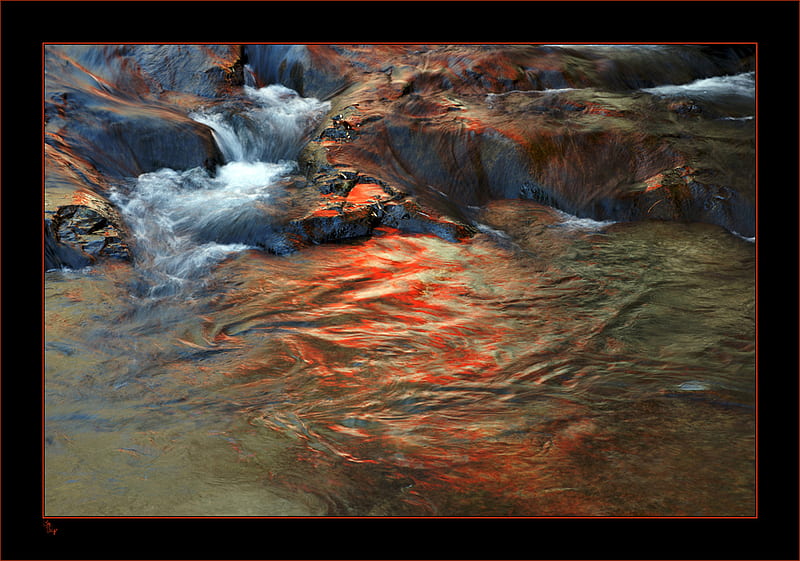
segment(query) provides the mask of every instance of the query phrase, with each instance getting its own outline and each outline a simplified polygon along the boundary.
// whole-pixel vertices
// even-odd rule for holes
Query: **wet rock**
[[[517,45],[335,45],[157,46],[57,46],[46,51],[45,104],[47,167],[46,197],[80,184],[103,195],[115,181],[161,168],[186,169],[202,166],[212,172],[224,159],[209,128],[188,118],[188,112],[206,103],[238,103],[237,91],[245,81],[244,64],[251,66],[258,86],[278,82],[304,95],[331,100],[331,111],[297,157],[305,183],[287,188],[287,195],[270,210],[256,209],[241,224],[209,226],[210,240],[219,230],[275,253],[288,253],[307,245],[356,238],[383,226],[415,233],[429,233],[456,241],[474,234],[470,208],[500,199],[523,198],[595,219],[707,221],[750,236],[754,229],[754,124],[748,120],[753,104],[747,96],[720,100],[701,93],[681,96],[641,89],[752,70],[754,56],[746,46],[640,46],[620,47]],[[71,247],[89,258],[126,255],[125,236],[118,223],[93,206],[59,202],[51,226],[52,243]]]
[[[306,170],[306,175],[321,193],[332,196],[327,200],[327,206],[315,216],[301,221],[315,226],[304,230],[309,240],[322,240],[331,239],[331,231],[349,237],[366,235],[379,225],[386,226],[410,233],[428,233],[452,241],[459,241],[472,236],[475,232],[468,220],[451,217],[445,210],[446,205],[429,204],[408,195],[404,188],[408,185],[406,176],[399,185],[339,163],[332,164],[329,160],[334,153],[330,146],[345,143],[353,139],[333,139],[323,133],[331,127],[323,127],[319,138],[310,142],[301,155],[301,169]],[[378,123],[382,118],[366,117],[351,105],[346,115],[348,120],[361,130],[362,125],[367,125],[367,134],[372,134],[369,124]],[[397,178],[392,174],[368,165],[370,171],[379,171],[378,175],[388,178]],[[331,117],[330,122],[337,123],[344,119],[342,113]],[[334,162],[351,160],[346,157],[334,158]],[[355,157],[354,162],[365,163]],[[309,231],[318,233],[308,236]]]
[[[443,239],[454,242],[462,241],[473,236],[478,231],[472,226],[438,214],[431,210],[424,210],[418,202],[408,198],[401,201],[390,203],[384,206],[384,215],[381,221],[382,225],[394,228],[404,232],[415,233],[423,233],[435,235]]]
[[[681,115],[688,115],[686,116],[698,115],[702,113],[702,108],[690,99],[683,99],[677,101],[671,102],[667,105],[667,109]]]
[[[350,167],[381,179],[439,211],[463,219],[458,210],[500,198],[529,198],[575,214],[599,219],[632,220],[660,216],[665,219],[708,221],[745,232],[753,221],[754,177],[746,168],[754,168],[753,133],[740,118],[754,107],[749,98],[735,99],[723,107],[710,98],[673,99],[639,89],[661,84],[682,84],[703,77],[745,70],[752,64],[747,53],[722,48],[709,50],[698,46],[627,47],[461,46],[341,47],[326,63],[351,79],[350,87],[332,101],[351,110],[346,119],[333,120],[320,136],[318,145],[333,168]],[[650,178],[688,163],[704,171],[690,187],[670,199],[678,202],[648,211],[654,202],[645,182]],[[733,193],[723,203],[719,190]],[[540,90],[545,85],[562,89]]]
[[[357,135],[356,126],[339,114],[331,118],[332,126],[324,129],[319,138],[339,141],[345,141],[353,139]]]
[[[127,49],[125,54],[133,60],[149,78],[158,83],[162,91],[175,91],[210,98],[214,98],[227,94],[233,89],[244,85],[242,49],[239,45],[142,45]]]
[[[182,96],[189,95],[192,108],[200,103],[196,96],[219,95],[224,84],[235,83],[235,68],[240,64],[239,50],[228,47],[154,46],[50,45],[45,50],[45,141],[72,157],[85,161],[103,175],[116,178],[129,177],[166,167],[181,169],[203,166],[212,169],[224,160],[209,128],[190,119],[181,104],[187,101]]]
[[[53,218],[57,240],[63,243],[79,247],[85,254],[95,257],[111,257],[126,260],[130,260],[130,254],[128,248],[122,241],[122,236],[118,228],[111,224],[106,217],[87,207],[78,205],[72,205],[60,208]]]
[[[348,72],[343,72],[344,67],[340,65],[335,46],[321,45],[244,45],[244,57],[256,76],[258,86],[274,83],[281,84],[294,90],[304,97],[314,97],[321,100],[329,99],[348,85],[351,79]]]
[[[672,170],[668,170],[659,176],[664,182],[635,196],[635,210],[631,213],[638,218],[644,218],[716,224],[747,237],[755,236],[755,207],[738,192],[726,186],[699,182],[691,176],[684,175],[678,180],[670,181],[669,174]]]
[[[228,93],[234,88],[244,85],[242,47],[237,45],[151,45],[118,45],[46,45],[45,53],[48,86],[64,85],[124,99],[147,98],[175,99],[180,95],[198,96],[208,98],[215,98]]]
[[[46,264],[51,268],[66,266],[72,268],[80,268],[103,258],[111,258],[127,261],[131,260],[131,252],[126,241],[127,235],[119,215],[110,203],[97,195],[86,192],[77,192],[73,197],[75,204],[60,206],[45,222],[46,246]]]
[[[134,110],[127,106],[109,101],[102,107],[93,107],[86,105],[68,114],[63,121],[47,123],[45,143],[67,145],[74,156],[85,160],[94,168],[106,176],[121,179],[164,168],[185,169],[201,166],[212,169],[225,161],[215,142],[210,128],[176,111],[158,108],[138,107]]]
[[[427,233],[454,242],[461,241],[474,235],[475,229],[465,223],[449,217],[421,204],[379,180],[350,171],[352,185],[345,189],[329,192],[313,181],[305,187],[317,187],[318,197],[297,193],[289,197],[304,198],[300,205],[284,201],[277,204],[285,206],[280,214],[285,219],[272,222],[269,235],[262,235],[257,245],[272,253],[283,254],[295,252],[307,246],[348,240],[371,235],[377,227],[386,226],[408,233]]]
[[[322,209],[314,212],[300,220],[292,222],[290,232],[296,234],[303,243],[316,244],[349,239],[368,235],[380,223],[381,215],[377,205],[359,205],[359,206],[347,209]]]
[[[44,267],[46,271],[60,268],[79,269],[87,266],[92,263],[92,259],[80,250],[65,244],[61,243],[57,240],[51,220],[46,219],[44,223]]]

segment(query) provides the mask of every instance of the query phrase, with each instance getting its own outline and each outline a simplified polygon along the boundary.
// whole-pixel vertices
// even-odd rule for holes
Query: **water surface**
[[[199,108],[194,117],[212,126],[229,162],[216,171],[164,169],[135,178],[112,196],[135,237],[135,263],[106,262],[78,271],[45,272],[45,515],[56,516],[753,516],[755,505],[755,244],[717,226],[654,221],[618,223],[581,219],[529,201],[497,201],[474,211],[478,235],[461,243],[381,227],[372,237],[312,247],[289,256],[269,255],[246,242],[271,231],[271,207],[296,169],[292,157],[325,107],[281,88],[247,89],[251,109]],[[273,124],[288,137],[251,134]]]
[[[103,266],[84,272],[48,272],[46,290],[47,513],[57,515],[752,515],[754,502],[754,245],[716,227],[662,223],[617,224],[596,232],[565,228],[548,209],[516,201],[493,213],[495,229],[507,218],[543,221],[527,239],[482,234],[463,244],[391,231],[351,244],[320,246],[294,256],[278,257],[251,250],[237,253],[214,269],[205,287],[190,299],[166,298],[153,302],[133,296],[127,285],[136,274],[129,265]]]

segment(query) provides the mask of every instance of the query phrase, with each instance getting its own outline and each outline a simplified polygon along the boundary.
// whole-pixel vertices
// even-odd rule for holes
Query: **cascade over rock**
[[[330,101],[330,111],[296,149],[301,175],[289,181],[277,207],[286,212],[268,228],[240,227],[229,241],[255,244],[275,253],[291,252],[308,245],[368,235],[378,227],[433,233],[454,241],[475,233],[476,208],[499,199],[530,199],[582,217],[622,221],[649,219],[708,222],[749,237],[755,235],[755,151],[753,82],[754,52],[752,46],[424,45],[48,45],[45,49],[45,219],[47,266],[77,265],[103,257],[130,259],[126,228],[107,196],[114,186],[148,172],[202,168],[213,174],[228,161],[220,145],[219,131],[195,114],[198,108],[231,107],[233,126],[260,134],[246,115],[250,102],[242,94],[245,85],[281,84],[305,96]],[[731,94],[714,94],[720,76],[730,78]]]

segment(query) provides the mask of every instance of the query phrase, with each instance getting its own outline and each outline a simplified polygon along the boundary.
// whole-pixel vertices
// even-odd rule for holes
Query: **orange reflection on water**
[[[350,244],[315,247],[311,260],[300,255],[291,262],[260,256],[266,268],[226,301],[231,310],[264,319],[251,321],[249,331],[223,330],[265,349],[231,372],[240,381],[235,390],[246,396],[241,410],[255,423],[302,442],[298,457],[318,468],[337,461],[350,465],[372,465],[387,473],[412,477],[416,482],[404,500],[424,510],[434,508],[420,499],[457,489],[480,490],[488,497],[505,497],[509,512],[524,512],[526,504],[544,497],[567,512],[592,512],[595,507],[585,497],[569,507],[572,486],[578,471],[573,458],[582,457],[581,444],[598,432],[583,405],[569,396],[578,379],[588,372],[568,373],[558,361],[524,359],[526,353],[544,352],[576,334],[570,331],[572,311],[559,299],[580,286],[581,278],[557,273],[565,280],[549,285],[550,294],[539,294],[535,278],[510,268],[499,249],[469,242],[453,245],[428,235],[410,235],[382,227],[373,237]],[[583,326],[590,318],[574,318]]]

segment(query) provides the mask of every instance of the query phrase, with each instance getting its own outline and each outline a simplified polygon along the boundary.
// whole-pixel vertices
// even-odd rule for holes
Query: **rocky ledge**
[[[739,76],[754,70],[753,49],[747,46],[604,47],[556,46],[399,45],[353,46],[222,45],[96,46],[49,46],[45,51],[45,267],[82,266],[101,258],[130,259],[132,254],[125,226],[108,198],[113,186],[128,178],[164,167],[179,169],[202,167],[212,172],[225,161],[210,128],[189,118],[192,109],[232,97],[246,84],[280,83],[304,95],[330,100],[332,109],[298,154],[301,175],[288,181],[283,195],[271,212],[278,215],[268,235],[249,241],[279,255],[307,246],[368,235],[377,227],[432,234],[454,241],[473,235],[475,211],[493,199],[531,199],[580,216],[624,221],[650,219],[709,222],[750,237],[755,235],[755,164],[754,101],[746,95],[712,95],[700,88],[668,89],[710,77]]]
[[[467,208],[506,198],[532,199],[582,217],[625,221],[647,219],[711,222],[750,237],[755,235],[755,169],[754,98],[735,87],[715,95],[714,84],[692,88],[691,83],[712,77],[745,75],[753,70],[752,50],[745,46],[595,47],[495,46],[308,46],[301,57],[295,49],[277,64],[286,71],[286,83],[311,95],[333,91],[337,116],[314,142],[324,148],[329,164],[360,168],[442,211],[463,219]]]

